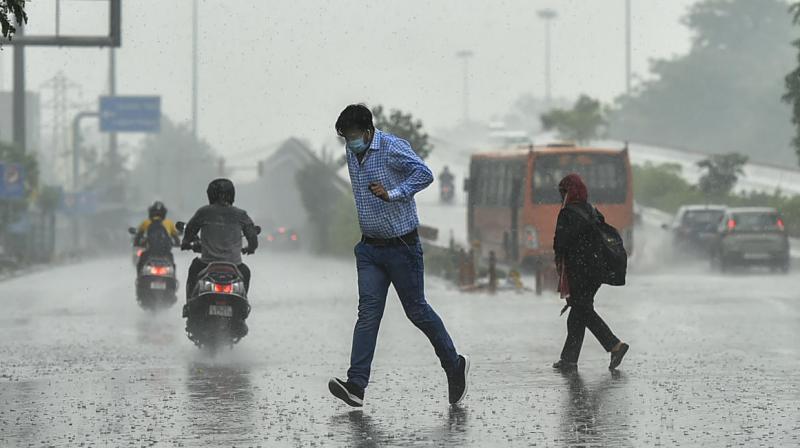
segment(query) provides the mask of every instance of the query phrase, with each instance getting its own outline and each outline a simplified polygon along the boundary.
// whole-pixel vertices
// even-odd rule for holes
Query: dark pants
[[[375,246],[361,242],[356,246],[355,253],[357,264],[359,295],[358,317],[353,336],[350,368],[348,372],[348,380],[360,387],[367,388],[379,327],[384,311],[389,285],[394,285],[406,315],[410,321],[426,335],[431,343],[442,367],[449,373],[457,366],[458,354],[450,337],[442,321],[426,301],[424,290],[424,277],[423,256],[421,244],[386,246]]]
[[[197,282],[199,273],[209,265],[198,258],[195,258],[191,264],[188,271],[186,287],[186,299],[189,300]],[[246,291],[249,291],[249,286],[251,274],[249,267],[246,264],[242,263],[237,266],[244,278],[243,279]]]
[[[594,297],[600,285],[596,284],[581,287],[574,291],[570,289],[571,297],[570,301],[571,306],[567,322],[567,337],[561,355],[562,360],[569,362],[577,363],[583,343],[586,327],[590,330],[607,352],[611,351],[620,341],[593,308]]]

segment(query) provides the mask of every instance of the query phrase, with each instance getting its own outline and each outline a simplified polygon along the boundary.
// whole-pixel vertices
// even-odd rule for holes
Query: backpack
[[[598,280],[602,283],[614,286],[620,286],[625,285],[626,280],[627,262],[628,256],[623,244],[623,240],[617,229],[604,221],[599,219],[596,208],[592,207],[592,212],[591,217],[582,207],[566,206],[592,225],[593,233],[598,242],[599,251],[596,255],[598,259]]]
[[[171,253],[172,243],[172,239],[163,224],[162,220],[153,220],[148,227],[146,233],[146,243],[148,252],[153,255],[166,255]]]

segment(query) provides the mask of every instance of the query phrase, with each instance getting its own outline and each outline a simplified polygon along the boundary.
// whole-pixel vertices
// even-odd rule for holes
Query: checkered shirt
[[[395,136],[376,129],[371,143],[361,163],[351,151],[346,150],[350,177],[361,230],[364,235],[373,238],[392,238],[404,235],[416,229],[419,224],[414,195],[428,186],[433,182],[433,174],[412,149],[408,142]],[[384,201],[371,193],[368,185],[373,182],[380,182],[388,192],[390,201]]]

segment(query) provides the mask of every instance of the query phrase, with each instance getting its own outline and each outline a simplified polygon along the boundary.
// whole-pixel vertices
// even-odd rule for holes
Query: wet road
[[[354,263],[297,255],[260,254],[249,259],[254,272],[250,334],[232,351],[211,360],[194,348],[184,335],[179,306],[155,316],[138,309],[133,297],[133,269],[127,256],[54,269],[3,282],[0,322],[0,446],[700,446],[799,446],[800,442],[800,303],[797,272],[787,276],[756,272],[725,276],[710,273],[700,264],[665,270],[643,265],[624,288],[603,287],[597,300],[599,312],[632,348],[617,375],[607,372],[607,355],[588,334],[578,374],[564,375],[552,371],[548,365],[557,358],[566,328],[556,296],[506,293],[494,296],[458,294],[436,279],[429,279],[428,295],[450,330],[459,349],[473,355],[472,388],[464,406],[452,409],[446,402],[446,380],[425,337],[406,320],[396,299],[390,299],[381,332],[372,381],[363,411],[352,411],[327,394],[327,377],[345,374],[356,307]],[[183,271],[189,259],[179,257]]]

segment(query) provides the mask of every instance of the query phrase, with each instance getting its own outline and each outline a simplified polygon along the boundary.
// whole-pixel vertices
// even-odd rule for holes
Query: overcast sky
[[[319,0],[200,0],[199,133],[223,153],[231,154],[297,135],[319,144],[333,133],[333,123],[343,106],[356,101],[410,110],[432,129],[453,125],[462,118],[462,66],[454,54],[465,48],[475,52],[470,67],[471,117],[484,120],[505,113],[516,98],[524,93],[544,94],[544,25],[535,12],[543,8],[554,8],[559,15],[552,25],[553,95],[573,98],[582,92],[609,101],[624,91],[624,0],[405,0],[401,1]],[[123,45],[118,51],[118,93],[162,95],[163,112],[175,121],[189,121],[191,114],[191,0],[124,0],[123,5]],[[633,0],[633,71],[646,78],[650,60],[680,54],[689,48],[690,33],[679,21],[693,0]],[[31,48],[27,53],[28,88],[34,90],[60,70],[83,86],[83,100],[92,103],[107,87],[108,50]],[[106,33],[108,8],[104,1],[62,0],[62,33]],[[54,32],[54,0],[29,1],[30,35]],[[11,48],[1,51],[3,88],[11,86]]]

